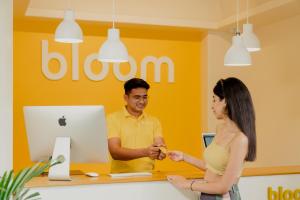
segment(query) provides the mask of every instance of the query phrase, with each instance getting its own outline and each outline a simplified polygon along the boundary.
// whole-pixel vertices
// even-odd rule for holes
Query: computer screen
[[[211,143],[215,135],[215,133],[202,133],[202,140],[205,148]]]
[[[31,160],[34,161],[44,160],[55,154],[54,153],[54,145],[56,150],[56,154],[69,156],[69,162],[82,163],[97,163],[108,162],[108,149],[106,124],[104,110],[104,106],[25,106],[24,109],[25,125],[29,146]],[[60,140],[64,145],[58,144],[58,138],[63,140]],[[70,140],[70,144],[64,142],[69,138]]]

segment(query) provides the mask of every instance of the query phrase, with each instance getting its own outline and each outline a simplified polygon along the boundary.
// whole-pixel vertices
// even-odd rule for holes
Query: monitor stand
[[[48,177],[49,180],[65,180],[69,181],[71,180],[70,173],[70,147],[71,141],[70,137],[57,137],[56,139],[52,157],[54,159],[61,155],[64,156],[64,162],[51,167],[50,166]]]
[[[81,170],[76,169],[72,170],[71,168],[70,172],[70,176],[72,176],[85,175],[85,173]],[[42,176],[48,176],[49,172],[48,171],[44,171],[41,175]]]

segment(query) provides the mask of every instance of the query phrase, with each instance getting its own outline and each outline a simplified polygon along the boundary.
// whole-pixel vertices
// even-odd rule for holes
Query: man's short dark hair
[[[124,86],[125,94],[127,94],[128,95],[131,91],[132,89],[139,88],[145,88],[147,91],[150,87],[150,86],[145,80],[138,78],[132,78],[125,82]]]

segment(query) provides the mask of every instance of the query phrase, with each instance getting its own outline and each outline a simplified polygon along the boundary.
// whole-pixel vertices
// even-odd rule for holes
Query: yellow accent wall
[[[112,72],[112,64],[106,78],[101,81],[92,81],[83,73],[83,64],[86,57],[92,53],[96,53],[106,37],[85,36],[84,43],[79,45],[79,80],[73,81],[71,75],[71,44],[54,43],[53,34],[15,31],[14,36],[14,169],[17,170],[31,164],[29,156],[29,149],[24,125],[23,106],[32,105],[104,105],[106,114],[120,109],[124,105],[123,96],[123,82],[118,80]],[[164,136],[169,149],[179,149],[200,157],[202,150],[201,137],[201,84],[201,41],[190,41],[140,38],[122,38],[130,53],[136,60],[138,68],[136,77],[140,77],[140,65],[143,58],[150,55],[158,57],[167,56],[172,59],[175,67],[175,83],[168,83],[166,64],[162,66],[160,83],[154,82],[154,75],[153,64],[148,66],[147,80],[151,86],[149,93],[150,98],[146,112],[159,118],[162,124]],[[42,74],[42,40],[48,40],[49,47],[48,52],[58,52],[66,57],[68,70],[65,76],[60,80],[49,80]],[[188,165],[180,163],[174,163],[168,159],[157,162],[156,170],[177,170],[192,169]],[[85,171],[94,171],[105,173],[109,172],[109,164],[73,164],[71,169],[81,169]],[[59,68],[57,60],[50,60],[49,65],[51,71],[57,72]],[[101,63],[94,62],[92,66],[95,73],[101,71]],[[121,70],[125,75],[129,70],[129,64],[121,64]]]

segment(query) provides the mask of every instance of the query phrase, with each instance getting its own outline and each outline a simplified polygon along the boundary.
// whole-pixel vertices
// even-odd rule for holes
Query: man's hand
[[[166,145],[161,143],[159,144],[155,144],[155,146],[159,147],[159,154],[157,158],[158,160],[162,160],[166,158],[167,150],[166,146],[164,146]]]
[[[162,160],[166,158],[166,155],[161,149],[159,155],[157,159],[160,160]]]
[[[160,152],[159,147],[157,147],[157,146],[153,144],[147,148],[146,147],[146,152],[148,153],[146,153],[148,157],[154,160],[154,159],[158,159]]]
[[[165,144],[164,139],[161,137],[155,137],[154,140],[154,145],[158,147],[159,147],[159,154],[157,158],[155,159],[161,160],[165,159],[167,152],[167,148]]]

